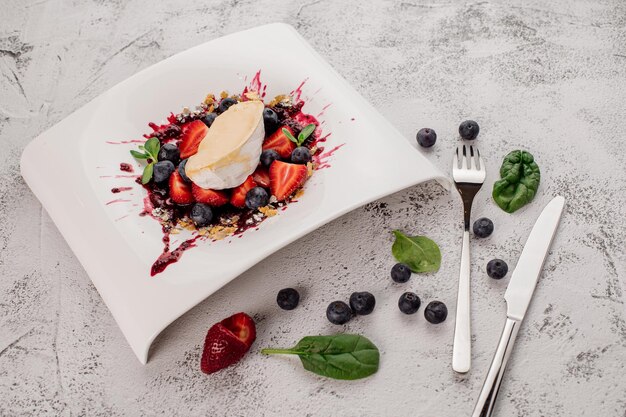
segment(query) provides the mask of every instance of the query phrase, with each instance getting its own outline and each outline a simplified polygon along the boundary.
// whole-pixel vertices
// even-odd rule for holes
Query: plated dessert
[[[303,111],[304,102],[298,89],[288,94],[279,95],[266,102],[264,98],[266,86],[261,85],[258,72],[252,83],[240,94],[221,93],[218,97],[210,93],[193,111],[187,108],[177,114],[170,114],[164,124],[148,123],[153,131],[144,135],[146,140],[129,153],[145,167],[136,180],[147,191],[141,216],[149,216],[160,222],[163,232],[164,250],[152,266],[150,275],[154,276],[179,259],[184,251],[195,246],[198,240],[218,240],[239,234],[276,215],[299,197],[307,180],[318,170],[330,166],[325,161],[337,148],[325,152],[323,144],[328,136],[321,136],[320,122],[313,116]],[[174,249],[170,249],[170,236],[188,230],[193,234]],[[121,163],[120,170],[128,167],[128,163]],[[119,193],[121,188],[115,187],[111,192]]]

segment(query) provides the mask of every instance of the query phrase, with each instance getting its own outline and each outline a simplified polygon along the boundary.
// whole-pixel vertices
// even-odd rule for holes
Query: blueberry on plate
[[[392,267],[391,272],[391,276],[392,280],[398,283],[404,283],[409,280],[411,276],[411,271],[407,264],[401,263],[397,263]]]
[[[186,164],[188,160],[189,159],[183,159],[178,166],[178,171],[180,175],[185,182],[189,183],[192,181],[191,180],[187,175],[185,169]]]
[[[417,312],[421,304],[421,301],[417,294],[410,292],[404,292],[399,299],[398,305],[401,312],[405,314],[413,314]]]
[[[286,288],[280,290],[277,295],[277,299],[276,300],[279,307],[284,310],[293,310],[298,306],[300,298],[298,291],[292,288]]]
[[[360,315],[366,315],[371,314],[376,304],[375,297],[371,293],[367,292],[355,292],[350,296],[349,303],[351,308],[355,314]]]
[[[211,127],[211,126],[216,118],[218,113],[212,112],[207,114],[201,118],[201,120],[207,127]]]
[[[460,124],[459,129],[459,133],[461,137],[466,140],[474,140],[477,136],[479,132],[479,126],[476,121],[470,120],[466,120]]]
[[[260,159],[261,164],[266,167],[269,167],[273,161],[281,159],[279,154],[276,150],[272,149],[268,149],[263,151],[262,151]]]
[[[326,313],[327,318],[330,322],[334,324],[341,325],[347,323],[351,318],[353,313],[349,305],[342,301],[334,301],[329,304],[327,308]]]
[[[305,164],[311,160],[311,156],[310,151],[307,147],[303,146],[299,146],[292,151],[291,158],[291,162],[292,162],[296,164]]]
[[[223,99],[222,99],[218,107],[218,112],[221,113],[225,112],[229,108],[234,105],[237,104],[237,100],[233,98],[225,98]]]
[[[445,304],[439,301],[431,301],[426,307],[424,311],[424,315],[427,321],[433,324],[438,324],[446,320],[448,313],[447,308]]]
[[[180,159],[180,152],[177,146],[173,144],[168,143],[161,146],[161,147],[158,153],[158,160],[161,161],[167,160],[172,162],[175,165],[179,163]]]
[[[153,171],[153,178],[156,184],[162,184],[166,183],[169,179],[170,175],[173,173],[176,168],[172,162],[168,160],[164,160],[158,162],[154,164]]]
[[[266,135],[272,133],[277,129],[279,121],[278,120],[278,116],[275,111],[270,108],[265,108],[263,112],[264,127]]]
[[[213,218],[213,213],[212,209],[208,204],[200,203],[195,203],[192,207],[190,216],[196,227],[204,227],[210,224]]]
[[[490,236],[494,230],[494,225],[492,221],[487,218],[483,217],[476,220],[473,225],[473,232],[476,237],[483,238]]]
[[[423,147],[430,147],[434,145],[436,141],[437,137],[436,133],[433,129],[427,128],[421,128],[417,133],[416,138],[419,145]]]
[[[267,205],[269,200],[269,196],[267,192],[264,188],[258,186],[251,189],[246,193],[245,202],[246,207],[254,210],[260,207]]]
[[[504,260],[498,259],[494,259],[489,261],[487,265],[487,272],[488,276],[494,279],[501,279],[506,276],[508,270],[508,266]]]

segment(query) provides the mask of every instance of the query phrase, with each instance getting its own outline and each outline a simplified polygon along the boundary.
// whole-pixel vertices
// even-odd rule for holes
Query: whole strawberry
[[[201,371],[208,374],[218,371],[239,361],[249,349],[255,340],[256,336],[256,331],[255,324],[252,318],[245,313],[240,312],[213,325],[209,330],[206,337],[201,362]]]

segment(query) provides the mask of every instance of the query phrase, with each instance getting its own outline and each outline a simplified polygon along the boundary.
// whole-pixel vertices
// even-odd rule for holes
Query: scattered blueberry
[[[196,227],[204,227],[210,224],[213,218],[213,213],[212,209],[209,205],[202,203],[195,203],[192,208],[190,216]]]
[[[263,166],[268,167],[272,164],[271,163],[275,161],[280,159],[280,154],[279,156],[278,152],[273,149],[266,149],[268,150],[264,150],[261,154],[260,161]]]
[[[166,183],[172,173],[176,168],[172,162],[168,160],[164,160],[158,162],[154,164],[153,171],[153,178],[156,184],[161,184]]]
[[[487,272],[488,276],[494,279],[501,279],[506,276],[508,270],[508,266],[504,260],[498,259],[494,259],[489,261],[487,265]]]
[[[331,302],[327,308],[326,313],[327,318],[330,322],[334,324],[341,325],[347,323],[351,319],[352,315],[352,311],[349,305],[342,301],[335,301]]]
[[[459,129],[459,133],[461,137],[466,140],[474,140],[477,136],[479,132],[479,125],[475,121],[471,120],[466,120],[460,124]]]
[[[178,164],[180,160],[180,152],[177,146],[173,144],[166,144],[162,145],[158,153],[158,160],[161,161],[167,160],[171,161],[174,165]]]
[[[249,190],[246,195],[245,200],[245,205],[250,209],[256,209],[263,206],[267,205],[269,200],[269,196],[267,192],[264,188],[258,186]]]
[[[392,267],[391,272],[391,276],[392,280],[398,283],[405,283],[410,279],[411,275],[411,270],[406,264],[402,263],[397,263]]]
[[[424,315],[427,321],[433,324],[438,324],[446,320],[448,313],[447,308],[445,304],[439,301],[431,301],[426,307],[424,311]]]
[[[398,304],[400,311],[406,314],[413,314],[418,311],[421,304],[421,301],[417,294],[410,292],[405,292],[400,298]]]
[[[270,108],[265,108],[263,112],[264,127],[266,135],[273,132],[277,129],[278,125],[278,116],[275,111]]]
[[[211,127],[211,126],[216,118],[217,117],[217,113],[213,112],[209,113],[207,113],[201,120],[207,127]]]
[[[280,308],[284,310],[292,310],[296,308],[299,303],[300,297],[298,291],[292,288],[286,288],[279,291],[277,295],[277,303]]]
[[[225,112],[229,108],[234,105],[237,104],[237,100],[233,98],[225,98],[223,99],[222,99],[218,107],[218,112],[221,113]]]
[[[437,137],[436,133],[433,129],[427,128],[421,128],[417,133],[416,138],[419,145],[423,147],[430,147],[434,145],[436,141]]]
[[[291,158],[291,162],[298,164],[305,164],[311,160],[311,156],[310,152],[308,148],[304,146],[299,146],[292,151]]]
[[[188,159],[183,159],[178,166],[178,171],[181,176],[185,182],[189,183],[192,181],[191,180],[187,175],[185,169],[186,164]]]
[[[349,303],[351,308],[355,314],[362,315],[366,315],[370,314],[373,310],[376,302],[374,297],[371,293],[367,292],[355,292],[350,296]]]
[[[494,225],[492,221],[487,218],[483,217],[476,220],[473,225],[473,232],[476,237],[483,238],[490,236],[494,230]]]

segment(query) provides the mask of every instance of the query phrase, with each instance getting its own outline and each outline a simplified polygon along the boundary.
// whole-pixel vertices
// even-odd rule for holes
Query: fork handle
[[[470,303],[470,258],[469,235],[469,227],[466,227],[464,232],[463,239],[459,282],[456,311],[455,328],[453,346],[453,350],[452,367],[455,372],[461,373],[465,373],[470,370],[471,362],[471,348]]]

